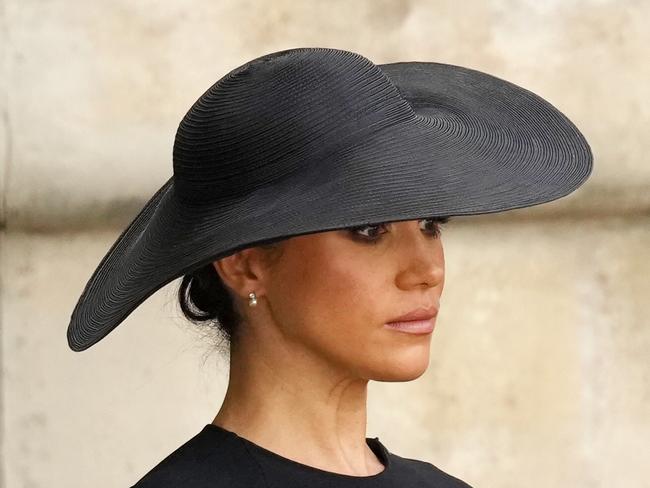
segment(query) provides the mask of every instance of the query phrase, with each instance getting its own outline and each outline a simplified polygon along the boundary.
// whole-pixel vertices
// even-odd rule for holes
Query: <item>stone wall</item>
[[[538,207],[483,216],[459,218],[446,227],[447,280],[429,370],[415,382],[370,384],[368,436],[377,436],[396,454],[427,460],[479,488],[643,486],[650,474],[646,453],[650,436],[650,279],[650,165],[646,162],[650,146],[650,66],[647,62],[649,3],[638,1],[387,1],[160,1],[0,0],[0,222],[2,370],[1,485],[8,488],[127,486],[212,419],[225,392],[227,359],[180,317],[174,294],[178,281],[158,291],[102,342],[82,354],[68,350],[65,333],[70,313],[87,279],[110,245],[153,192],[171,175],[171,149],[176,126],[187,109],[206,88],[234,67],[265,53],[298,46],[335,47],[359,52],[377,63],[423,60],[450,63],[482,70],[530,89],[558,106],[584,132],[595,154],[594,173],[586,185],[569,197]]]

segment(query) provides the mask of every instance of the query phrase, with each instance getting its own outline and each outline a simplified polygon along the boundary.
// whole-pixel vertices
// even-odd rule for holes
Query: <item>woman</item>
[[[584,183],[592,169],[592,154],[583,136],[562,113],[533,93],[490,75],[458,66],[413,62],[376,65],[357,53],[329,48],[297,48],[261,56],[229,72],[198,99],[180,123],[174,146],[174,173],[111,247],[86,286],[71,317],[67,340],[73,350],[84,350],[103,338],[151,294],[177,277],[184,276],[178,294],[187,319],[212,323],[230,340],[230,379],[225,399],[214,420],[142,477],[135,487],[318,487],[465,487],[470,486],[427,462],[394,455],[376,438],[365,438],[367,381],[412,381],[427,369],[431,338],[444,284],[444,258],[440,229],[450,216],[490,213],[544,203],[567,195]]]

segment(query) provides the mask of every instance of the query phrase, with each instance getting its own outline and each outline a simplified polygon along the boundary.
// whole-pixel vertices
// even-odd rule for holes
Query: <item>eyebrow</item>
[[[443,224],[447,223],[451,220],[451,216],[439,216],[435,217],[424,217],[417,219],[409,219],[393,221],[389,221],[371,222],[367,224],[352,226],[345,227],[345,229],[361,227],[365,227],[367,225],[378,225],[387,224],[395,222],[403,222],[407,220],[431,220]]]
[[[424,217],[416,220],[430,220],[441,223],[446,223],[450,221],[452,217],[448,216],[439,216],[435,217]]]
[[[406,219],[409,220],[431,220],[436,222],[443,223],[443,224],[448,222],[451,220],[451,216],[439,216],[435,217],[424,217],[417,219]],[[379,222],[381,223],[402,222],[406,220],[399,220],[397,221],[389,221]]]

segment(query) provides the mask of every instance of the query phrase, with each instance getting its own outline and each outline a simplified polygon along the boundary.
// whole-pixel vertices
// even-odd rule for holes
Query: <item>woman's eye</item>
[[[357,235],[361,236],[368,240],[375,240],[380,235],[375,232],[381,227],[385,227],[385,224],[374,224],[366,225],[354,227],[351,228],[350,231]],[[370,230],[369,234],[364,234],[360,232]]]
[[[430,231],[434,237],[438,237],[441,235],[441,231],[444,224],[447,223],[448,219],[441,219],[438,218],[434,219],[424,219],[420,222],[424,222],[425,224],[430,223],[429,227]]]
[[[369,242],[376,242],[385,232],[378,233],[378,230],[386,227],[386,223],[374,224],[353,227],[349,229],[355,236],[358,236]],[[435,238],[440,238],[442,226],[448,222],[449,218],[435,217],[437,218],[421,219],[420,222],[425,224],[423,229]]]

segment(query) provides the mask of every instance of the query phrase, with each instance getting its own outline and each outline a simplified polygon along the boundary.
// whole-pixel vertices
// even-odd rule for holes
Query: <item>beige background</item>
[[[526,87],[552,102],[579,126],[595,151],[595,169],[589,182],[571,196],[546,205],[488,216],[458,218],[446,227],[447,280],[429,370],[415,382],[370,384],[368,437],[378,436],[393,453],[429,461],[478,488],[650,487],[650,302],[650,163],[650,125],[649,2],[627,0],[521,1],[248,1],[0,0],[0,212],[2,373],[1,486],[11,488],[130,486],[156,463],[210,421],[220,404],[226,383],[227,359],[180,317],[175,296],[177,281],[158,291],[102,342],[81,354],[68,350],[65,335],[70,313],[88,277],[122,229],[171,173],[171,147],[178,122],[194,100],[210,85],[233,68],[264,53],[300,46],[334,47],[357,51],[377,63],[418,60],[445,62],[482,70]]]

